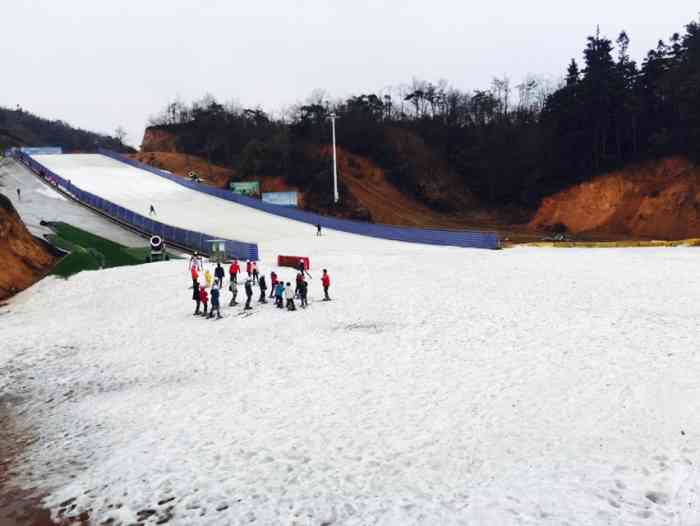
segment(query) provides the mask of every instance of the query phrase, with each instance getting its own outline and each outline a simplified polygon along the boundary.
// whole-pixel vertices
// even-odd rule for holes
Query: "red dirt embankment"
[[[0,267],[4,270],[0,275],[0,301],[30,286],[43,277],[55,262],[55,258],[46,247],[34,239],[24,225],[9,199],[5,196],[0,194]]]
[[[700,237],[700,168],[681,158],[670,158],[633,167],[601,176],[544,199],[528,228],[534,231],[544,231],[563,226],[571,233],[575,234],[646,239],[650,238],[668,240]]]

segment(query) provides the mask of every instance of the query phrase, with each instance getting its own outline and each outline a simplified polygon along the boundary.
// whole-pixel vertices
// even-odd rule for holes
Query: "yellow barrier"
[[[700,246],[700,238],[694,238],[690,239],[668,241],[662,240],[640,241],[642,240],[633,241],[588,242],[584,241],[538,242],[523,243],[518,246],[524,246],[542,248],[623,248],[646,247],[650,248],[657,247]]]

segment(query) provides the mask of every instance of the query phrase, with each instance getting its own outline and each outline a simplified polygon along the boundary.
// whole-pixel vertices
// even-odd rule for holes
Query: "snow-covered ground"
[[[27,449],[18,470],[23,484],[49,492],[47,503],[57,511],[66,500],[73,515],[89,508],[96,525],[112,517],[115,525],[171,519],[171,524],[373,524],[700,525],[700,358],[697,341],[700,289],[697,249],[556,250],[516,249],[499,252],[436,247],[309,236],[266,245],[262,269],[269,274],[273,254],[292,252],[312,256],[312,303],[306,311],[284,312],[266,304],[249,317],[236,316],[239,309],[224,307],[225,319],[216,322],[193,317],[186,263],[179,261],[82,273],[68,280],[45,279],[1,310],[0,392],[19,397],[20,426],[33,425],[39,439]],[[319,268],[331,270],[333,302],[320,302]]]

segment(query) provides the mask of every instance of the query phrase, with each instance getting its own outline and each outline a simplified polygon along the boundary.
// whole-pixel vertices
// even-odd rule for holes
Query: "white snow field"
[[[82,189],[92,193],[148,218],[150,205],[154,206],[157,215],[153,218],[166,224],[233,240],[257,243],[301,236],[305,238],[316,229],[313,225],[287,219],[192,190],[142,169],[136,168],[108,157],[94,154],[67,154],[63,155],[42,155],[32,156],[35,160]],[[327,230],[326,235],[348,239],[348,234]],[[358,236],[350,235],[353,239]]]
[[[292,525],[700,525],[700,356],[697,343],[700,290],[697,249],[515,249],[498,252],[371,241],[371,246],[310,234],[306,239],[268,245],[261,268],[269,275],[273,254],[291,252],[312,257],[312,299],[309,309],[289,312],[255,304],[255,315],[241,318],[239,308],[222,307],[226,318],[217,322],[195,317],[184,260],[82,273],[67,280],[47,278],[0,309],[0,392],[15,399],[19,425],[36,433],[17,467],[19,484],[47,493],[46,504],[57,514],[76,515],[87,509],[95,524],[129,524],[226,525],[231,524]],[[319,268],[331,271],[333,302],[320,302]],[[291,269],[280,270],[284,278],[292,279]]]

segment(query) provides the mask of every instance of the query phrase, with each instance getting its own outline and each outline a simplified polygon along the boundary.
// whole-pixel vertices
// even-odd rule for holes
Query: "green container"
[[[260,186],[258,181],[251,182],[230,182],[230,188],[233,192],[237,194],[256,197],[260,195]]]

